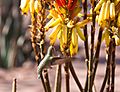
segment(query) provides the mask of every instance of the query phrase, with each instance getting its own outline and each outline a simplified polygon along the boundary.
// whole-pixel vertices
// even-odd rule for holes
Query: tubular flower
[[[59,6],[64,7],[66,4],[66,0],[56,0],[56,2]]]
[[[21,9],[23,14],[27,14],[27,13],[29,10],[29,4],[30,0],[21,0],[20,9]]]
[[[57,3],[59,7],[65,7],[69,10],[73,10],[75,7],[77,3],[77,0],[67,0],[69,1],[65,0],[56,0],[56,4]]]
[[[116,16],[118,16],[119,10],[117,7],[117,5],[120,1],[120,0],[116,0],[111,2],[110,0],[99,0],[99,1],[96,6],[94,10],[96,13],[99,12],[97,21],[100,26],[104,28],[106,27],[107,29],[109,25],[110,27],[110,22],[115,20]]]
[[[69,10],[73,10],[75,7],[77,3],[77,0],[68,0],[67,9]]]
[[[117,7],[119,6],[118,3],[120,3],[120,0],[112,0],[114,1],[106,0],[99,0],[99,1],[96,6],[94,10],[96,13],[99,12],[98,17],[96,18],[98,23],[101,27],[105,29],[103,32],[102,39],[102,41],[105,40],[106,47],[108,47],[110,42],[110,37],[111,39],[110,35],[112,32],[113,36],[111,37],[115,39],[116,46],[120,45],[120,34],[119,30],[120,26],[120,15],[119,11]]]
[[[33,14],[34,12],[39,13],[39,10],[40,12],[42,8],[41,3],[39,0],[21,0],[20,8],[22,12],[22,14],[27,14],[30,9],[31,16]]]
[[[102,38],[102,42],[104,39],[106,46],[107,47],[108,47],[110,42],[110,34],[112,31],[113,35],[112,38],[116,39],[115,40],[115,42],[116,46],[120,46],[120,33],[119,29],[113,26],[112,25],[111,30],[106,28],[103,32]]]
[[[82,20],[84,21],[79,21],[79,17],[77,17],[78,13],[82,10],[81,9],[79,2],[77,4],[77,0],[68,0],[68,2],[65,0],[56,0],[53,5],[54,5],[54,8],[50,9],[47,18],[51,20],[48,22],[47,23],[44,28],[46,29],[46,31],[50,29],[51,28],[53,28],[53,32],[49,35],[50,40],[50,44],[53,45],[55,44],[56,39],[59,39],[60,43],[60,48],[63,53],[67,50],[66,49],[69,51],[71,56],[75,55],[78,51],[78,38],[79,36],[81,40],[85,41],[85,38],[82,31],[80,29],[85,26],[89,21],[90,23],[90,19]],[[70,16],[67,16],[68,15]]]

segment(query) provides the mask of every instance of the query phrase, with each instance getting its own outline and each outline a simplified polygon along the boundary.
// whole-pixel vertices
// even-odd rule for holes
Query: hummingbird
[[[55,65],[59,64],[60,65],[66,62],[70,62],[72,60],[79,59],[75,57],[68,57],[57,55],[59,56],[56,55],[55,57],[53,54],[53,50],[56,49],[52,46],[49,46],[48,51],[47,49],[47,54],[45,56],[39,64],[37,68],[38,75],[38,79],[40,79],[41,76],[40,75],[42,74],[42,70],[45,68],[49,68],[53,65]]]
[[[53,46],[49,46],[48,51],[47,49],[47,53],[43,59],[39,64],[37,69],[38,75],[38,77],[39,79],[43,69],[46,68],[51,67],[49,66],[53,65],[55,60],[62,59],[60,56],[53,56],[53,52],[52,54],[54,47]]]

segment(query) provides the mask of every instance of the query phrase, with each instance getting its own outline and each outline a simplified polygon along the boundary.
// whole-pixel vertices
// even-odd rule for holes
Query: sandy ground
[[[26,62],[26,66],[25,64],[24,66],[20,68],[16,68],[8,70],[6,70],[0,69],[0,92],[11,92],[12,88],[12,82],[13,78],[17,78],[17,92],[44,92],[43,87],[41,83],[41,80],[39,79],[37,79],[36,66],[29,62]],[[73,65],[75,68],[75,70],[77,74],[82,85],[84,86],[85,82],[86,70],[86,66],[84,62],[77,61],[73,63]],[[99,92],[99,90],[101,86],[103,79],[105,71],[105,65],[104,63],[100,63],[98,67],[97,73],[95,81],[95,85],[96,85],[97,92]],[[120,65],[118,64],[116,65],[116,69],[115,86],[115,92],[120,92]],[[54,90],[54,87],[55,71],[56,67],[51,68],[53,69],[49,69],[49,76],[52,90],[53,88]],[[70,76],[70,85],[71,89],[70,87],[71,92],[79,92],[79,90],[73,79],[71,75]],[[65,92],[65,84],[64,82],[65,80],[63,67],[62,69],[62,92]]]

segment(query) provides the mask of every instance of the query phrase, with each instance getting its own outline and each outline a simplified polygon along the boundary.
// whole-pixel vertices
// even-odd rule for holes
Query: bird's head
[[[54,49],[54,47],[52,46],[50,46],[47,51],[47,54],[51,56],[52,56],[52,52]]]

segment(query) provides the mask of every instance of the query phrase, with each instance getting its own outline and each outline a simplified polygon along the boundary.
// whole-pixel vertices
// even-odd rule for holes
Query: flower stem
[[[94,65],[94,66],[93,70],[94,68],[93,73],[92,81],[92,85],[93,87],[95,77],[98,64],[99,60],[100,49],[101,45],[102,35],[103,29],[104,28],[100,27],[98,37],[97,45],[95,54],[93,59]]]
[[[70,92],[70,88],[69,83],[70,85],[69,78],[69,62],[66,62],[64,67],[65,71],[66,84],[66,92]]]
[[[57,65],[56,73],[55,86],[54,92],[61,92],[61,65]]]
[[[51,89],[49,81],[48,72],[46,68],[44,71],[44,78],[45,84],[47,91],[47,92],[51,92]]]
[[[88,38],[87,29],[87,25],[85,25],[84,28],[84,33],[85,39],[86,39],[84,43],[85,49],[86,59],[89,60],[89,53],[88,42]],[[83,0],[85,1],[81,3],[83,3],[84,15],[83,19],[85,19],[83,20],[87,19],[87,0]]]
[[[85,60],[87,64],[87,70],[88,68],[88,64],[89,58],[89,54],[88,41],[88,37],[87,30],[87,26],[86,24],[83,30],[84,30],[84,35],[86,40],[85,40],[84,44],[85,48],[86,60]],[[87,0],[84,0],[82,1],[83,5],[84,15],[83,19],[87,19]],[[85,87],[85,92],[87,92],[88,86],[88,71],[87,73]]]
[[[44,55],[45,43],[45,28],[44,30],[45,22],[46,22],[45,19],[46,19],[45,15],[46,11],[45,10],[46,5],[45,2],[46,4],[45,0],[40,0],[40,1],[42,5],[42,11],[41,11],[39,16],[38,14],[38,20],[37,20],[39,28],[41,38],[40,39],[40,44],[39,42],[40,46],[40,52],[41,58],[43,58],[45,54]],[[43,77],[45,84],[46,92],[51,92],[51,89],[49,80],[48,73],[47,69],[44,69],[43,74],[44,76]],[[44,84],[43,85],[44,87]]]
[[[115,79],[115,63],[116,65],[115,60],[115,51],[116,47],[115,43],[115,39],[113,37],[113,42],[112,55],[112,79],[111,88],[111,92],[114,92]]]
[[[47,90],[44,79],[42,74],[41,72],[41,76],[40,74],[41,78],[42,84],[45,92],[47,92]]]
[[[109,47],[107,52],[106,50],[107,54],[106,59],[107,60],[107,64],[106,71],[104,79],[100,92],[103,92],[107,81],[108,81],[108,85],[106,89],[107,92],[109,92],[110,87],[109,89],[110,85],[109,86],[110,81],[110,63],[112,51],[111,52],[112,48],[112,40],[110,40],[110,42]]]
[[[78,86],[80,91],[83,92],[83,88],[77,76],[73,67],[72,62],[70,62],[69,67],[72,75],[75,81]]]
[[[114,46],[113,46],[113,43],[115,46],[114,39],[112,38],[110,40],[108,51],[106,51],[107,52],[107,55],[106,58],[107,58],[107,67],[106,67],[106,73],[105,74],[104,80],[100,92],[103,92],[107,81],[107,88],[106,88],[106,92],[110,92],[110,87],[111,85],[110,84],[111,71],[110,70],[111,70],[111,67],[110,66],[113,64],[113,61],[111,60],[111,57],[112,59],[115,59],[114,53],[115,51],[113,51]],[[113,76],[114,74],[112,75],[113,79],[112,81],[114,85],[114,77]],[[114,70],[112,70],[113,72],[114,73]],[[113,90],[112,88],[111,90]],[[111,91],[114,92],[114,91]],[[112,36],[111,36],[112,37]],[[112,55],[113,55],[113,56]],[[113,68],[113,67],[112,68]]]
[[[38,46],[36,40],[37,42],[37,38],[36,37],[38,33],[37,32],[37,28],[36,30],[37,26],[36,27],[37,23],[37,16],[38,15],[34,14],[34,19],[31,20],[32,22],[31,37],[32,46],[35,54],[36,63],[37,61],[38,65],[41,57],[38,50]],[[44,79],[42,73],[41,75],[41,79],[45,92],[47,92],[47,87],[46,87]],[[43,48],[43,45],[40,44],[42,48]],[[43,38],[42,38],[43,40],[45,39]],[[42,50],[41,53],[43,53]],[[40,38],[39,40],[41,40]],[[40,49],[41,49],[41,48],[40,47]]]
[[[94,49],[94,44],[95,30],[95,21],[96,15],[94,11],[95,4],[95,0],[93,0],[91,3],[93,2],[94,3],[90,5],[92,5],[92,19],[91,32],[91,43],[90,52],[90,56],[89,67],[88,65],[89,69],[88,67],[89,72],[87,73],[89,73],[88,80],[88,91],[91,92],[92,92],[92,84],[93,86],[92,82],[93,70],[93,63]]]

